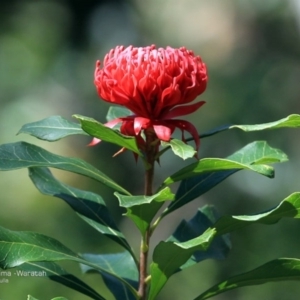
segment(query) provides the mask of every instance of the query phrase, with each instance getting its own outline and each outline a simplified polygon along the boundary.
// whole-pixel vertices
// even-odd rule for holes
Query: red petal
[[[87,145],[90,146],[94,146],[100,142],[101,142],[101,140],[96,138],[91,139],[93,140]]]
[[[198,151],[200,145],[200,141],[199,136],[197,130],[194,125],[187,121],[183,120],[169,120],[168,123],[170,123],[177,127],[178,128],[183,131],[188,131],[186,132],[190,133],[194,140],[196,145],[196,150]]]
[[[201,101],[190,105],[182,106],[178,106],[173,109],[170,111],[166,112],[166,114],[161,117],[164,119],[170,119],[185,115],[190,114],[194,112],[200,108],[201,106],[205,104],[205,101]]]
[[[134,120],[134,131],[136,135],[138,135],[142,129],[146,129],[150,126],[150,122],[151,123],[149,119],[141,117],[135,117]]]
[[[153,125],[153,128],[159,140],[166,141],[170,141],[171,136],[172,132],[171,128],[168,127],[163,125]]]

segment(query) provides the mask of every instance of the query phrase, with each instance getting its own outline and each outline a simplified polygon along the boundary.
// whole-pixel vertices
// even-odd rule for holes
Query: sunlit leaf
[[[174,154],[180,157],[185,160],[186,159],[193,157],[196,153],[195,149],[192,146],[188,145],[182,141],[181,140],[173,139],[172,139],[168,142],[163,142],[162,140],[161,144],[163,147],[167,147],[167,146],[171,147],[172,150]]]
[[[214,237],[215,232],[212,228],[204,233],[200,236],[188,241],[180,243],[178,242],[166,242],[162,241],[155,247],[153,255],[153,261],[150,266],[151,284],[149,293],[148,300],[154,300],[163,287],[167,281],[181,266],[185,264],[188,259],[192,256],[194,252],[199,250],[206,251]]]
[[[16,267],[24,263],[33,262],[55,261],[68,260],[87,265],[101,272],[108,273],[108,275],[112,276],[121,281],[135,296],[136,294],[135,289],[123,279],[115,274],[102,268],[98,265],[84,259],[58,241],[50,237],[38,233],[22,231],[13,231],[0,227],[0,268],[5,269]]]
[[[60,116],[52,116],[36,122],[34,122],[23,125],[18,134],[23,133],[31,135],[39,139],[48,141],[53,142],[51,141],[56,141],[65,137],[72,135],[80,134],[87,135],[87,133],[82,130],[80,124],[73,122],[68,121]]]
[[[140,195],[136,196],[130,196],[122,195],[116,192],[114,193],[115,195],[118,199],[121,207],[129,208],[130,207],[137,205],[148,204],[152,202],[153,201],[160,202],[169,201],[174,199],[174,195],[171,191],[169,187],[166,187],[155,194],[151,196]]]
[[[125,196],[115,192],[115,194],[119,201],[121,207],[126,207],[127,211],[125,215],[131,219],[135,224],[142,234],[143,236],[149,227],[152,220],[165,201],[174,200],[174,195],[168,186],[157,193],[151,196],[146,196],[142,195],[136,196]]]
[[[99,267],[115,274],[122,278],[126,281],[132,286],[137,289],[138,287],[138,271],[136,265],[134,261],[128,252],[120,252],[116,253],[109,253],[97,255],[98,254],[83,254],[83,257],[87,260],[95,264],[99,265]],[[133,295],[128,288],[128,287],[114,277],[109,275],[108,273],[100,272],[86,265],[81,266],[83,272],[92,272],[100,273],[106,285],[115,297],[117,299],[132,300],[136,299],[136,295]]]
[[[132,252],[131,248],[123,235],[118,229],[103,200],[100,196],[92,192],[80,190],[62,183],[55,178],[47,168],[29,168],[29,176],[39,191],[44,194],[57,197],[63,200],[71,206],[78,214],[81,218],[98,231],[115,241],[129,251]]]
[[[233,289],[245,286],[249,286],[262,284],[270,282],[293,280],[300,280],[300,260],[293,258],[280,258],[269,262],[255,269],[250,271],[227,279],[219,283],[206,291],[193,300],[204,300]]]
[[[262,124],[250,125],[232,125],[228,128],[231,129],[237,128],[245,131],[256,131],[269,129],[288,128],[295,128],[300,127],[300,115],[296,114],[293,114],[286,117],[277,121]]]
[[[274,170],[271,166],[265,165],[255,165],[245,164],[233,161],[233,160],[217,158],[204,158],[195,163],[192,164],[184,168],[173,174],[164,181],[162,185],[168,185],[181,180],[196,176],[202,174],[214,172],[218,171],[233,170],[250,170],[271,178],[275,177],[274,176]]]
[[[136,143],[136,139],[134,137],[126,136],[117,131],[107,127],[106,126],[91,118],[86,117],[78,115],[74,115],[73,117],[79,120],[81,124],[82,129],[89,134],[94,137],[107,142],[112,143],[125,148],[132,151],[141,156],[143,156],[139,149]]]
[[[16,143],[6,144],[0,145],[0,170],[3,171],[33,167],[48,167],[60,169],[80,174],[94,179],[113,189],[125,194],[129,195],[131,194],[103,173],[83,160],[76,158],[65,157],[51,153],[40,147],[24,142],[18,142]]]
[[[262,213],[256,214],[236,216],[224,216],[219,219],[214,225],[218,235],[222,235],[247,226],[251,224],[257,223],[262,224],[273,224],[277,222],[282,218],[300,218],[300,192],[297,192],[290,195],[286,198],[276,207]]]
[[[212,228],[214,224],[218,218],[215,208],[212,206],[204,206],[203,208],[199,209],[193,218],[188,221],[183,220],[176,229],[172,235],[167,241],[185,242],[203,234],[208,228]],[[206,251],[196,251],[184,265],[182,265],[180,269],[186,268],[206,259],[224,259],[227,255],[231,248],[231,243],[228,235],[225,235],[214,238],[214,239]]]
[[[286,128],[296,128],[300,127],[300,115],[296,114],[292,114],[282,119],[272,122],[265,123],[261,124],[247,125],[233,125],[231,124],[227,125],[223,125],[204,133],[200,134],[200,138],[203,138],[208,137],[223,131],[230,129],[240,129],[246,132],[258,131],[265,130],[273,129]],[[194,140],[189,138],[186,140],[189,141]]]
[[[176,193],[175,200],[171,203],[164,213],[166,215],[202,195],[221,182],[231,175],[240,170],[233,169],[235,170],[215,171],[198,175],[184,180],[181,183]],[[257,141],[247,145],[226,158],[230,160],[249,165],[253,165],[261,163],[267,164],[277,162],[286,162],[288,159],[285,153],[278,149],[270,147],[265,141]]]

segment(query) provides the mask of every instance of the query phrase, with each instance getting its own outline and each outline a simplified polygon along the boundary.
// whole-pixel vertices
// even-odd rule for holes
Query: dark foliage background
[[[0,7],[0,143],[16,142],[21,139],[40,145],[57,154],[81,157],[92,163],[134,193],[141,193],[143,181],[142,166],[134,162],[132,155],[126,153],[114,158],[110,158],[118,149],[113,146],[102,144],[93,148],[86,147],[89,139],[82,137],[74,137],[51,144],[25,136],[15,136],[22,125],[53,115],[61,115],[69,119],[75,113],[93,117],[103,122],[109,105],[98,100],[93,83],[93,72],[96,59],[102,59],[107,51],[119,44],[141,46],[151,44],[176,47],[185,46],[201,56],[208,66],[209,74],[208,90],[200,97],[208,102],[201,110],[189,118],[202,132],[226,123],[241,124],[252,124],[273,121],[300,111],[300,2],[296,0],[250,0],[216,0],[212,1],[186,0],[115,1],[45,0],[34,1],[24,0],[2,0]],[[182,218],[190,218],[198,207],[207,203],[216,205],[220,214],[246,214],[258,212],[273,207],[292,192],[300,190],[299,178],[300,154],[299,130],[283,130],[255,133],[228,131],[202,141],[200,156],[225,157],[253,140],[267,140],[271,146],[285,150],[291,161],[276,167],[276,178],[272,180],[245,172],[240,172],[182,210],[171,215],[163,221],[154,238],[153,244],[169,235]],[[78,252],[108,251],[112,246],[84,223],[61,201],[40,195],[29,181],[26,169],[0,174],[0,225],[16,230],[31,230],[53,236]],[[273,226],[254,226],[232,234],[233,248],[227,260],[221,262],[207,261],[174,276],[160,295],[159,299],[192,299],[213,284],[231,275],[246,271],[277,257],[300,257],[299,222],[295,220],[284,220]],[[87,298],[45,279],[11,276],[8,284],[0,285],[0,297],[7,300],[25,299],[28,293],[41,300],[60,295],[73,300],[82,300]],[[214,298],[219,300],[234,299],[244,300],[263,299],[295,299],[300,290],[298,282],[288,282],[239,289]],[[138,234],[129,221],[123,219],[117,207],[117,201],[108,190],[86,179],[71,174],[55,171],[56,175],[63,181],[80,188],[93,190],[101,194],[131,242],[138,248]],[[157,168],[157,183],[176,169],[182,162],[169,154],[162,159],[161,166]],[[105,289],[98,276],[90,275],[85,279],[99,291]],[[80,276],[79,268],[73,264],[63,263],[71,270]],[[111,299],[109,292],[105,292],[107,299]]]

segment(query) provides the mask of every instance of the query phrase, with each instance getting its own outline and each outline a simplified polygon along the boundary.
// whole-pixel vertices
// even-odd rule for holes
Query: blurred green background
[[[152,44],[176,47],[185,46],[201,56],[208,67],[209,81],[207,90],[200,98],[207,101],[206,105],[189,118],[201,132],[229,123],[238,124],[253,124],[274,121],[293,113],[300,113],[300,0],[294,0],[176,0],[123,0],[92,1],[68,0],[53,1],[1,0],[0,8],[0,144],[23,140],[37,144],[57,154],[83,158],[96,166],[134,193],[141,193],[143,184],[142,165],[135,163],[131,154],[127,153],[111,158],[118,148],[103,143],[93,148],[86,147],[90,140],[84,136],[72,137],[53,143],[46,143],[27,136],[15,136],[24,123],[33,122],[52,115],[61,115],[71,120],[72,114],[82,114],[104,122],[108,106],[97,97],[93,83],[95,60],[100,59],[112,48],[119,44],[141,46]],[[182,218],[190,218],[198,207],[208,203],[216,205],[220,214],[251,214],[271,208],[294,191],[299,191],[300,147],[299,130],[284,129],[255,133],[246,133],[235,130],[219,134],[201,141],[200,157],[224,157],[255,140],[267,140],[271,146],[282,149],[290,158],[290,162],[276,166],[276,177],[272,180],[246,172],[239,172],[185,208],[170,215],[161,224],[153,238],[153,245],[170,234]],[[212,285],[232,275],[246,271],[278,257],[300,257],[300,221],[286,219],[273,226],[254,226],[232,233],[233,249],[225,261],[215,261],[209,260],[173,276],[157,299],[192,299]],[[0,225],[11,229],[36,231],[56,238],[77,252],[108,251],[110,244],[82,221],[61,200],[39,195],[27,175],[27,170],[0,173]],[[7,284],[0,284],[0,300],[25,299],[28,293],[41,300],[47,300],[57,296],[64,296],[71,300],[89,299],[47,279],[23,278],[12,276]],[[237,299],[242,300],[265,299],[275,300],[298,299],[300,288],[299,282],[285,282],[238,289],[213,298],[217,300]],[[123,218],[111,191],[90,180],[68,173],[54,171],[55,175],[66,183],[84,189],[89,189],[102,195],[130,242],[138,249],[139,242],[137,232],[131,223]],[[176,170],[182,162],[169,154],[162,158],[161,167],[157,167],[157,183]],[[113,299],[102,285],[100,277],[95,275],[81,276],[78,266],[71,263],[62,263],[109,299]]]

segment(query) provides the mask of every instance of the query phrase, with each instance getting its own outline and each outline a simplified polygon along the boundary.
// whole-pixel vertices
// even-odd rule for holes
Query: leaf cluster
[[[83,221],[118,245],[122,251],[115,253],[76,253],[55,239],[44,235],[26,231],[16,232],[0,226],[0,269],[17,268],[21,270],[45,271],[49,279],[64,285],[94,299],[105,299],[102,295],[81,280],[62,268],[57,262],[67,260],[79,263],[84,273],[96,273],[100,275],[115,298],[129,300],[140,299],[137,289],[139,277],[138,270],[139,261],[129,243],[112,218],[104,200],[100,195],[70,186],[55,178],[49,168],[54,168],[86,176],[110,188],[119,201],[120,206],[126,210],[125,215],[132,220],[144,238],[148,232],[153,233],[163,218],[202,195],[230,176],[240,171],[250,171],[272,179],[275,173],[272,164],[288,161],[287,155],[280,150],[272,147],[265,141],[257,141],[249,144],[226,158],[203,158],[180,169],[163,180],[153,196],[133,195],[104,173],[81,159],[61,156],[29,143],[22,142],[0,145],[0,170],[5,171],[23,168],[28,168],[31,181],[42,194],[53,196],[63,201],[71,207]],[[147,300],[154,300],[171,276],[206,259],[224,259],[230,250],[231,246],[229,234],[234,231],[253,224],[273,224],[284,218],[300,218],[300,192],[296,192],[284,199],[279,205],[265,212],[252,215],[218,217],[216,209],[210,205],[200,208],[190,220],[182,220],[170,237],[155,246],[147,280],[149,289]],[[75,115],[79,123],[71,122],[59,116],[55,116],[36,122],[24,125],[19,132],[29,134],[39,139],[53,142],[71,135],[88,135],[130,150],[144,161],[144,155],[137,145],[135,138],[122,135],[118,130],[111,129],[91,118]],[[288,280],[300,280],[300,260],[296,258],[279,258],[246,272],[220,282],[199,295],[195,300],[207,299],[234,288],[273,281]],[[200,135],[202,139],[226,130],[237,129],[245,131],[300,127],[300,115],[292,115],[279,121],[257,125],[226,125]],[[171,141],[162,143],[158,158],[169,150],[183,159],[193,158],[196,151],[189,145],[173,138]],[[117,108],[109,110],[108,120],[127,114],[123,109]],[[176,192],[171,191],[175,182],[180,182]],[[162,206],[166,203],[166,208],[160,213]],[[28,300],[34,300],[33,296],[28,296]],[[59,297],[51,300],[64,300]]]

